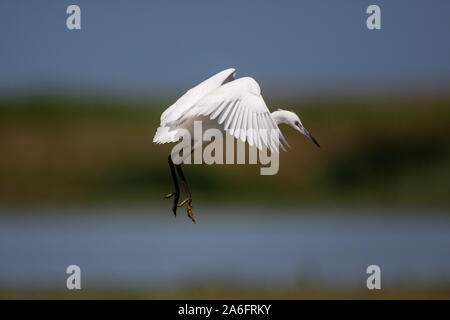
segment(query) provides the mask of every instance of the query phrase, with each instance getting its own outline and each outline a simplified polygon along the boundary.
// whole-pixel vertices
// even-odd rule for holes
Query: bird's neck
[[[271,113],[272,118],[273,118],[277,125],[282,124],[287,124],[288,122],[282,110],[278,110]]]

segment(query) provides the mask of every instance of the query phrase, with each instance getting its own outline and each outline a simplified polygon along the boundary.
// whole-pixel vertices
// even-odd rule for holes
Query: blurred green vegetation
[[[260,176],[259,165],[193,165],[183,167],[196,204],[245,202],[252,204],[276,203],[331,206],[343,205],[450,208],[450,95],[411,97],[406,96],[311,98],[307,99],[285,98],[266,102],[272,109],[280,107],[297,111],[305,125],[323,146],[319,150],[311,142],[288,127],[281,128],[291,146],[287,153],[281,153],[279,174],[272,176]],[[68,95],[32,95],[25,97],[0,97],[0,206],[78,205],[97,203],[154,204],[171,206],[161,198],[173,189],[167,159],[172,145],[152,145],[153,135],[158,125],[160,113],[174,101],[167,99],[149,99],[79,97]]]

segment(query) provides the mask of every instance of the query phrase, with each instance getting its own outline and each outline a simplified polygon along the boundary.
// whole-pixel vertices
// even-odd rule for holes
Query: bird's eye
[[[300,124],[299,121],[296,121],[295,124],[297,126],[301,125]]]

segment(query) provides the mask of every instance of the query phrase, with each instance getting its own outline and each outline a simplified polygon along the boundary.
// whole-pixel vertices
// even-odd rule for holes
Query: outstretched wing
[[[217,88],[197,101],[180,119],[181,120],[193,117],[206,116],[217,120],[219,124],[223,124],[225,131],[244,142],[248,142],[250,146],[254,145],[261,150],[263,145],[267,147],[273,152],[278,152],[278,144],[285,150],[279,139],[287,144],[278,127],[271,115],[261,95],[258,83],[253,79],[249,77],[244,77],[225,84]]]
[[[189,109],[193,107],[195,103],[205,96],[225,83],[234,80],[235,73],[235,69],[231,68],[222,71],[218,73],[197,85],[189,90],[182,96],[172,105],[163,112],[161,116],[160,122],[160,127],[164,127],[169,126],[173,123],[180,119]]]

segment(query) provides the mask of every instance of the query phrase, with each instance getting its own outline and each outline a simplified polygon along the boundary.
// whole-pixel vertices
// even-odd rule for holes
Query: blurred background
[[[273,298],[450,298],[450,44],[448,40],[450,3],[446,1],[238,1],[4,1],[0,2],[0,298]],[[151,144],[161,113],[189,88],[229,66],[237,69],[237,77],[252,76],[259,82],[268,107],[273,110],[279,107],[295,110],[323,148],[317,149],[312,143],[289,128],[281,128],[292,148],[281,154],[279,174],[272,176],[259,176],[259,165],[195,165],[183,167],[190,185],[197,224],[191,223],[182,207],[175,219],[171,211],[171,201],[162,198],[173,189],[166,158],[172,146]],[[82,290],[75,292],[66,289],[66,267],[72,264],[81,266]],[[366,267],[373,264],[381,266],[382,290],[368,291]],[[66,8],[72,3],[81,7],[81,30],[66,29]],[[382,30],[368,30],[366,8],[372,4],[380,5]]]

